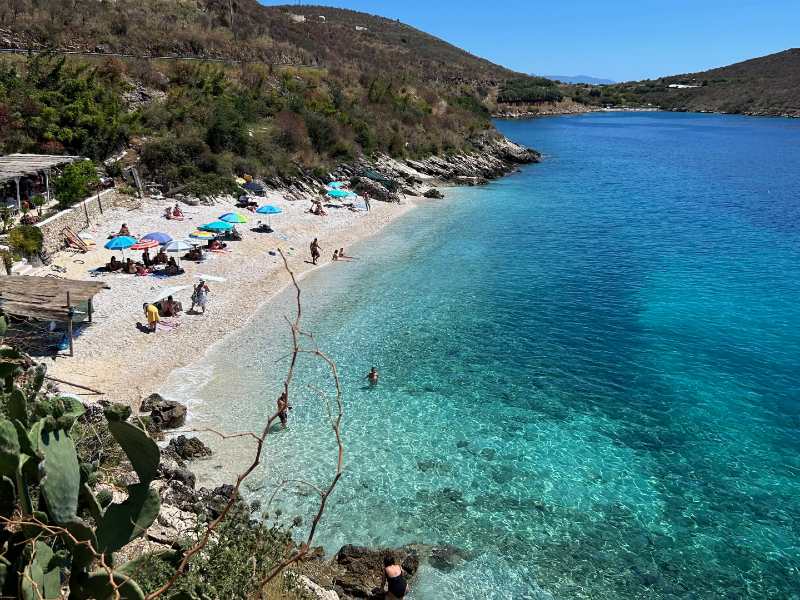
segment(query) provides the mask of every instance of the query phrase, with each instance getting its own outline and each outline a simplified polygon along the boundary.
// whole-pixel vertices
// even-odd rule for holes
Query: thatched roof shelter
[[[72,322],[78,305],[88,303],[88,320],[92,321],[93,297],[103,289],[110,289],[105,282],[72,280],[50,277],[20,276],[0,276],[0,307],[6,314],[16,316],[48,321],[66,322],[70,343],[70,353],[72,353]]]

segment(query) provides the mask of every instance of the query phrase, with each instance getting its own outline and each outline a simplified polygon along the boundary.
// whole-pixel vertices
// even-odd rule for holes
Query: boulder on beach
[[[427,198],[436,199],[443,199],[445,196],[441,191],[436,188],[430,188],[424,192],[423,196]]]
[[[181,435],[170,440],[168,444],[168,449],[183,460],[190,460],[210,456],[212,453],[211,449],[198,438]]]
[[[151,395],[142,403],[142,407],[150,407],[150,422],[155,429],[160,430],[177,428],[183,426],[185,422],[187,411],[186,407],[178,402],[171,400],[166,400],[159,396],[158,399],[150,400],[155,395]]]

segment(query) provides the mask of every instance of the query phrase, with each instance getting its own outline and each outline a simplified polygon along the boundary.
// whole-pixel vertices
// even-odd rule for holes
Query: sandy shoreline
[[[128,404],[137,409],[141,399],[161,388],[173,370],[188,366],[202,358],[213,345],[244,327],[260,307],[274,298],[290,282],[279,257],[267,253],[280,247],[287,255],[290,266],[298,278],[329,263],[334,248],[347,248],[356,242],[374,235],[395,219],[405,214],[425,198],[408,196],[401,204],[372,201],[370,212],[331,208],[325,218],[306,213],[309,202],[284,200],[272,195],[268,200],[285,211],[272,217],[273,234],[263,234],[250,231],[261,215],[255,215],[248,224],[237,226],[243,235],[243,241],[229,243],[230,253],[214,254],[202,264],[183,262],[186,274],[165,279],[118,274],[103,274],[98,277],[112,287],[96,296],[94,323],[82,330],[75,341],[75,356],[46,359],[51,375],[102,391],[105,399]],[[197,226],[235,208],[231,202],[220,202],[211,206],[186,207],[187,221],[177,222],[163,218],[166,200],[146,200],[142,208],[134,210],[119,209],[107,212],[103,221],[90,229],[99,247],[86,254],[58,253],[52,263],[68,270],[61,276],[73,279],[92,279],[91,270],[106,263],[113,253],[101,247],[107,236],[126,223],[134,236],[161,230],[178,239],[185,237]],[[211,292],[205,315],[183,314],[175,320],[176,327],[160,327],[154,335],[138,331],[136,323],[144,320],[142,303],[154,300],[172,288],[188,286],[172,294],[189,309],[192,284],[197,282],[199,275],[225,278],[224,282],[208,281]],[[309,263],[308,244],[317,236],[324,251],[317,267]],[[129,251],[126,256],[138,257],[141,252]],[[48,267],[37,274],[51,272]],[[65,391],[80,391],[65,386]],[[248,211],[237,211],[249,217]]]

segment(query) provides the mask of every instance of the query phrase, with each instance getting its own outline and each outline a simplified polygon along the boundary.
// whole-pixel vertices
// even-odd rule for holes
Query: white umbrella
[[[195,244],[188,241],[180,240],[175,240],[168,243],[165,247],[165,252],[176,253],[186,252],[192,249]]]

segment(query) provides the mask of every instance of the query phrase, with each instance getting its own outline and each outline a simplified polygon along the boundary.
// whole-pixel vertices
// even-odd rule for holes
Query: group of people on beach
[[[311,264],[317,265],[321,255],[322,248],[317,238],[314,238],[310,245]],[[346,260],[344,261],[353,260],[357,260],[357,257],[346,255],[343,247],[334,250],[331,261]]]
[[[150,303],[143,303],[143,309],[147,322],[147,331],[152,333],[156,331],[162,317],[177,317],[179,313],[183,310],[182,304],[174,299],[172,295],[169,295],[166,300]],[[197,306],[204,315],[208,301],[208,298],[210,290],[206,282],[201,279],[193,289],[190,312],[194,313]],[[137,323],[140,328],[142,328],[141,324]]]

